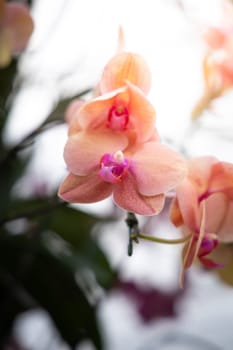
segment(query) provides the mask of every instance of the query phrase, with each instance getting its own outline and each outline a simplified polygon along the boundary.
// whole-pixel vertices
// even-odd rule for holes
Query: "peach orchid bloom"
[[[206,34],[206,41],[209,46],[211,51],[210,56],[216,71],[219,75],[219,79],[221,79],[222,89],[224,90],[229,87],[232,87],[233,83],[233,62],[232,64],[233,56],[233,26],[228,28],[224,29],[214,27],[209,29],[209,30]]]
[[[33,22],[31,17],[27,6],[21,3],[13,2],[5,3],[5,0],[0,0],[0,68],[6,67],[11,61],[11,57],[21,52],[25,48],[33,30]]]
[[[72,117],[72,123],[70,124],[69,135],[71,135],[82,129],[88,132],[99,131],[114,132],[115,134],[124,135],[135,142],[144,142],[149,140],[154,133],[156,114],[155,110],[153,106],[138,87],[127,81],[124,87],[119,88],[94,99],[84,104],[78,109],[74,113]]]
[[[70,135],[81,129],[89,131],[98,130],[108,130],[120,134],[125,134],[128,138],[132,139],[136,142],[144,142],[149,140],[154,133],[154,126],[156,117],[156,113],[154,108],[144,94],[149,91],[150,84],[150,73],[148,68],[142,57],[136,54],[128,53],[120,53],[115,56],[105,67],[100,83],[99,87],[101,95],[88,102],[84,103],[80,108],[74,108],[72,113],[71,108],[69,115],[72,120],[69,130]]]
[[[223,95],[227,90],[233,86],[233,27],[231,27],[224,29],[214,27],[210,27],[206,32],[204,36],[206,42],[208,46],[208,51],[203,61],[204,92],[203,95],[194,108],[192,114],[192,118],[195,119],[200,116],[200,115],[204,109],[208,108],[212,100]]]
[[[126,149],[127,139],[124,135],[120,137],[113,132],[92,132],[87,139],[84,130],[70,137],[66,145],[64,153],[64,158],[70,173],[61,185],[59,189],[59,196],[64,200],[69,202],[84,203],[90,203],[99,201],[108,197],[112,194],[115,202],[119,207],[132,212],[143,215],[151,215],[159,213],[163,207],[164,203],[164,193],[175,187],[184,177],[187,171],[185,162],[180,155],[166,146],[158,142],[149,142]]]
[[[220,265],[206,257],[218,244],[218,242],[233,242],[233,164],[222,162],[213,157],[201,157],[199,158],[194,158],[188,161],[188,175],[176,189],[176,198],[173,200],[170,211],[170,217],[172,221],[177,227],[181,226],[183,230],[184,234],[192,234],[192,239],[185,245],[183,253],[183,269],[189,268],[196,257],[198,257],[202,264],[208,267],[218,267]]]

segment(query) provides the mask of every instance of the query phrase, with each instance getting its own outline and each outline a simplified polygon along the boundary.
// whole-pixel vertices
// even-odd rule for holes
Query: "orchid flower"
[[[222,162],[213,157],[202,157],[192,159],[188,161],[188,175],[176,189],[176,198],[173,200],[170,211],[170,216],[172,221],[177,227],[182,226],[184,234],[193,234],[192,238],[189,243],[185,246],[183,254],[183,268],[185,269],[191,266],[193,260],[197,257],[206,267],[218,267],[219,265],[206,257],[218,244],[218,242],[233,242],[233,164]]]
[[[113,131],[119,134],[125,134],[130,140],[134,139],[134,142],[144,142],[149,140],[154,132],[154,128],[156,113],[154,108],[145,95],[148,91],[150,86],[150,73],[148,68],[142,57],[136,54],[128,53],[123,52],[114,56],[106,66],[99,84],[100,96],[90,101],[85,103],[79,108],[69,109],[69,119],[72,120],[69,130],[70,135],[81,129],[91,131],[96,130],[106,130]]]
[[[118,89],[94,99],[91,101],[84,104],[78,109],[76,117],[72,116],[72,122],[70,126],[69,133],[71,135],[81,129],[90,132],[97,131],[114,132],[115,134],[124,135],[129,139],[134,139],[135,142],[144,142],[150,139],[154,133],[155,117],[155,110],[151,103],[147,99],[139,88],[127,81],[124,87]]]
[[[233,27],[225,28],[210,27],[205,33],[204,38],[208,46],[208,50],[204,58],[203,63],[204,91],[203,95],[194,108],[192,114],[193,119],[199,117],[203,110],[208,107],[212,100],[224,94],[227,90],[233,86]]]
[[[14,2],[7,3],[6,4],[4,0],[0,0],[0,69],[5,67],[11,62],[11,57],[21,52],[25,47],[32,33],[33,29],[33,22],[31,17],[27,6],[23,4]]]
[[[216,72],[219,76],[219,82],[222,86],[222,90],[232,87],[233,83],[233,65],[232,61],[233,57],[233,26],[225,29],[217,28],[214,27],[209,29],[209,30],[206,34],[206,40],[211,50],[210,57],[211,60]]]
[[[163,207],[164,203],[164,193],[175,187],[183,178],[187,171],[185,162],[181,156],[167,146],[154,141],[126,149],[127,140],[124,134],[120,137],[113,132],[92,133],[87,139],[84,130],[70,137],[66,145],[64,153],[64,157],[70,173],[61,185],[59,189],[59,196],[66,201],[70,202],[85,203],[90,203],[99,201],[108,197],[112,194],[115,202],[118,206],[126,210],[143,215],[151,215],[159,213]]]

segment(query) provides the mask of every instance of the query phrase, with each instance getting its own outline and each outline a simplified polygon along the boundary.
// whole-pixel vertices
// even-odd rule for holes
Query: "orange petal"
[[[153,215],[157,214],[162,210],[164,206],[164,202],[165,198],[164,195],[148,196],[144,196],[140,194],[137,190],[137,185],[132,175],[129,172],[124,178],[121,183],[115,184],[113,192],[113,198],[116,204],[120,207],[128,211],[133,212],[137,214],[144,215]]]
[[[122,88],[124,89],[118,89],[109,93],[96,98],[91,101],[84,104],[80,109],[78,115],[78,120],[80,124],[81,127],[85,129],[95,129],[99,128],[104,127],[106,126],[108,114],[110,109],[112,106],[117,95],[126,92],[126,88]]]
[[[91,203],[99,201],[104,199],[110,196],[112,192],[112,185],[103,181],[97,174],[93,174],[89,176],[77,176],[71,173],[65,178],[65,179],[60,186],[58,193],[59,197],[68,202],[77,203]]]
[[[135,154],[131,157],[132,161],[132,171],[136,178],[139,192],[144,195],[149,196],[163,193],[175,188],[183,179],[187,173],[187,165],[183,157],[169,147],[158,142],[149,142],[142,145]]]
[[[125,38],[124,31],[122,26],[119,26],[118,35],[118,40],[116,53],[118,54],[123,51],[125,44]]]
[[[198,239],[197,240],[193,234],[193,236],[190,240],[185,246],[183,250],[183,260],[181,273],[180,280],[180,284],[181,288],[183,285],[185,268],[186,269],[190,267],[197,256],[200,248],[201,243],[203,239],[205,232],[206,214],[205,205],[205,201],[204,201],[200,204],[201,216],[201,220],[200,229],[198,237]]]
[[[133,53],[123,52],[113,57],[110,61],[106,66],[103,73],[100,83],[100,89],[102,94],[116,89],[124,86],[126,81],[128,81],[140,88],[146,95],[149,91],[151,83],[151,74],[149,68],[147,64],[141,56]]]
[[[7,28],[8,32],[10,33],[10,37],[13,53],[17,53],[23,50],[27,44],[28,41],[32,33],[34,26],[28,7],[26,5],[12,2],[13,3],[7,3],[5,6],[4,19],[3,26]]]
[[[98,165],[102,156],[106,153],[111,153],[115,152],[119,150],[123,150],[127,145],[127,140],[124,135],[111,132],[89,132],[81,131],[76,134],[70,136],[64,150],[64,158],[67,165],[70,171],[75,174],[83,176],[87,175],[95,169]]]
[[[233,242],[233,201],[231,201],[230,203],[229,201],[228,207],[226,211],[225,216],[220,228],[219,232],[217,234],[220,242]]]
[[[192,158],[188,161],[189,171],[189,175],[190,179],[198,185],[199,190],[200,194],[207,190],[208,184],[208,183],[211,177],[212,168],[214,164],[218,162],[217,158],[210,156],[203,156],[205,157],[200,157]]]
[[[224,191],[227,195],[232,195],[232,191],[230,191],[233,187],[233,164],[225,162],[217,162],[212,166],[211,171],[211,177],[209,183],[209,187],[212,192],[220,191]]]
[[[138,87],[134,85],[127,81],[126,83],[128,87],[129,95],[129,106],[128,106],[131,117],[132,122],[134,123],[134,127],[136,130],[138,135],[138,139],[140,142],[144,142],[148,140],[152,135],[154,131],[156,116],[156,112],[153,106]]]
[[[191,181],[187,178],[185,178],[182,182],[176,189],[177,198],[178,202],[179,208],[181,212],[184,223],[184,225],[188,227],[190,230],[195,232],[199,228],[200,224],[200,216],[198,198],[198,193],[196,187],[192,181]]]
[[[69,105],[66,110],[65,114],[65,118],[64,118],[67,123],[69,123],[73,120],[72,119],[76,118],[81,107],[84,105],[85,101],[81,99],[74,99]]]
[[[201,219],[200,228],[197,243],[195,253],[193,259],[194,260],[198,254],[200,247],[201,244],[204,237],[206,226],[206,201],[204,200],[200,203]]]
[[[204,33],[204,38],[208,45],[213,49],[218,49],[222,47],[226,38],[226,34],[223,31],[216,27],[209,27]]]
[[[182,214],[179,207],[177,198],[175,198],[172,202],[170,207],[169,214],[170,219],[175,226],[178,227],[182,225],[183,225],[183,219]]]
[[[229,202],[225,194],[220,192],[216,193],[214,193],[207,198],[206,201],[206,232],[218,234],[218,232],[220,229],[224,221],[228,206],[228,202]]]

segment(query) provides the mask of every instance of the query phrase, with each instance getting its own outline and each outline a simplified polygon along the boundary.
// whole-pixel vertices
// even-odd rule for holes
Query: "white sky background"
[[[37,0],[33,9],[35,28],[30,44],[19,69],[27,81],[15,100],[5,137],[7,143],[14,143],[36,127],[47,115],[59,97],[73,95],[91,86],[95,86],[108,59],[115,54],[119,24],[124,27],[126,42],[125,50],[141,53],[149,64],[152,74],[152,86],[149,96],[157,111],[157,127],[164,140],[170,140],[175,148],[185,147],[189,155],[194,156],[212,154],[220,159],[233,162],[233,114],[232,95],[227,96],[213,104],[214,113],[206,112],[200,121],[198,130],[190,132],[190,115],[193,107],[202,93],[203,84],[201,68],[202,60],[205,48],[200,34],[207,24],[218,24],[222,20],[220,0],[183,0],[185,12],[180,9],[176,0],[52,0]],[[151,250],[156,249],[151,245],[138,248],[137,257],[129,261],[125,254],[125,249],[119,239],[119,235],[113,231],[110,237],[109,252],[116,264],[121,261],[123,276],[149,280],[167,290],[177,284],[177,266],[175,262],[178,253],[169,253],[170,247],[165,247],[157,250],[154,259],[145,263],[148,254],[153,255]],[[21,184],[21,189],[26,194],[31,192],[31,187],[37,182],[47,182],[50,188],[56,188],[66,171],[62,155],[66,137],[66,129],[64,125],[42,135],[36,144],[35,155],[29,170],[28,179]],[[117,327],[113,323],[112,336],[116,343],[110,350],[124,350],[117,337]],[[106,204],[90,206],[99,210],[106,209]],[[195,302],[189,306],[192,316],[197,306]],[[213,298],[213,303],[209,305],[209,312],[217,300]],[[153,264],[153,276],[149,268]],[[161,265],[165,267],[161,273]],[[108,245],[108,239],[103,245]],[[105,310],[108,314],[108,305]]]

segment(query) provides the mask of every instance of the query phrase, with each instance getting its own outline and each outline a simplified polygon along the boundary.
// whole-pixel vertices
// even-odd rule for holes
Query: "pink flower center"
[[[99,175],[104,181],[112,183],[117,183],[121,182],[129,167],[129,162],[126,158],[125,160],[123,153],[120,151],[118,151],[113,154],[109,154],[109,153],[104,154],[100,161],[100,166]]]
[[[120,131],[125,130],[129,121],[129,115],[128,110],[125,106],[121,105],[116,105],[118,106],[113,106],[109,111],[107,123],[107,127],[111,128],[112,130],[116,130]]]

